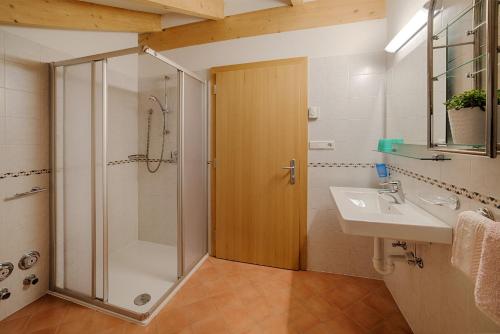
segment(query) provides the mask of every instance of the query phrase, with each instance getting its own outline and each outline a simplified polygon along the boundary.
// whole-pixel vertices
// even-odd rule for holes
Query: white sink
[[[336,205],[341,226],[344,233],[356,235],[403,240],[452,244],[452,228],[445,223],[408,201],[402,204],[395,204],[393,199],[387,195],[379,194],[377,189],[367,188],[330,187],[330,192]]]

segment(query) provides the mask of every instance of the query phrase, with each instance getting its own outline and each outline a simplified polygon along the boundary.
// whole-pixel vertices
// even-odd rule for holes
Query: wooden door
[[[215,68],[211,71],[214,87],[213,157],[215,164],[212,175],[214,203],[212,209],[215,256],[224,259],[290,269],[298,269],[305,266],[305,245],[307,210],[307,58],[302,58],[289,59]],[[282,169],[290,166],[291,160],[295,160],[295,184],[291,183],[290,169]]]

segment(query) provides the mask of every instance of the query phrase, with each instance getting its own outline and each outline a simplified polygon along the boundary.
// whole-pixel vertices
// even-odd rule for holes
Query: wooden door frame
[[[210,256],[216,256],[216,165],[214,169],[214,164],[216,157],[216,129],[215,125],[216,115],[216,73],[235,70],[256,68],[266,66],[289,64],[298,64],[302,65],[305,72],[304,78],[306,87],[305,96],[305,102],[306,108],[303,112],[307,119],[308,93],[307,89],[308,85],[308,57],[298,57],[294,58],[273,60],[223,66],[211,68],[210,73],[210,156],[211,165],[210,172],[210,193],[211,197],[210,208],[210,213],[211,217],[210,222]],[[299,167],[299,176],[301,179],[301,202],[299,210],[299,252],[300,270],[307,270],[307,207],[308,177],[307,150],[308,132],[307,127],[302,139],[305,146],[306,154],[306,162]]]

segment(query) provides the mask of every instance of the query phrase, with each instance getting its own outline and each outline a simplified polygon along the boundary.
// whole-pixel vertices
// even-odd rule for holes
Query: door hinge
[[[217,93],[217,85],[213,85],[213,94],[216,95]]]
[[[213,166],[211,167],[216,168],[216,159],[212,159],[214,160],[209,160],[207,163],[207,164]]]

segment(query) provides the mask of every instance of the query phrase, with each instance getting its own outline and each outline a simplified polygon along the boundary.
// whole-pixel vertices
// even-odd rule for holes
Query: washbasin
[[[452,227],[407,200],[401,204],[397,204],[394,198],[387,194],[379,194],[377,189],[369,188],[330,187],[330,192],[336,206],[341,227],[344,233],[356,235],[403,240],[452,244]]]

